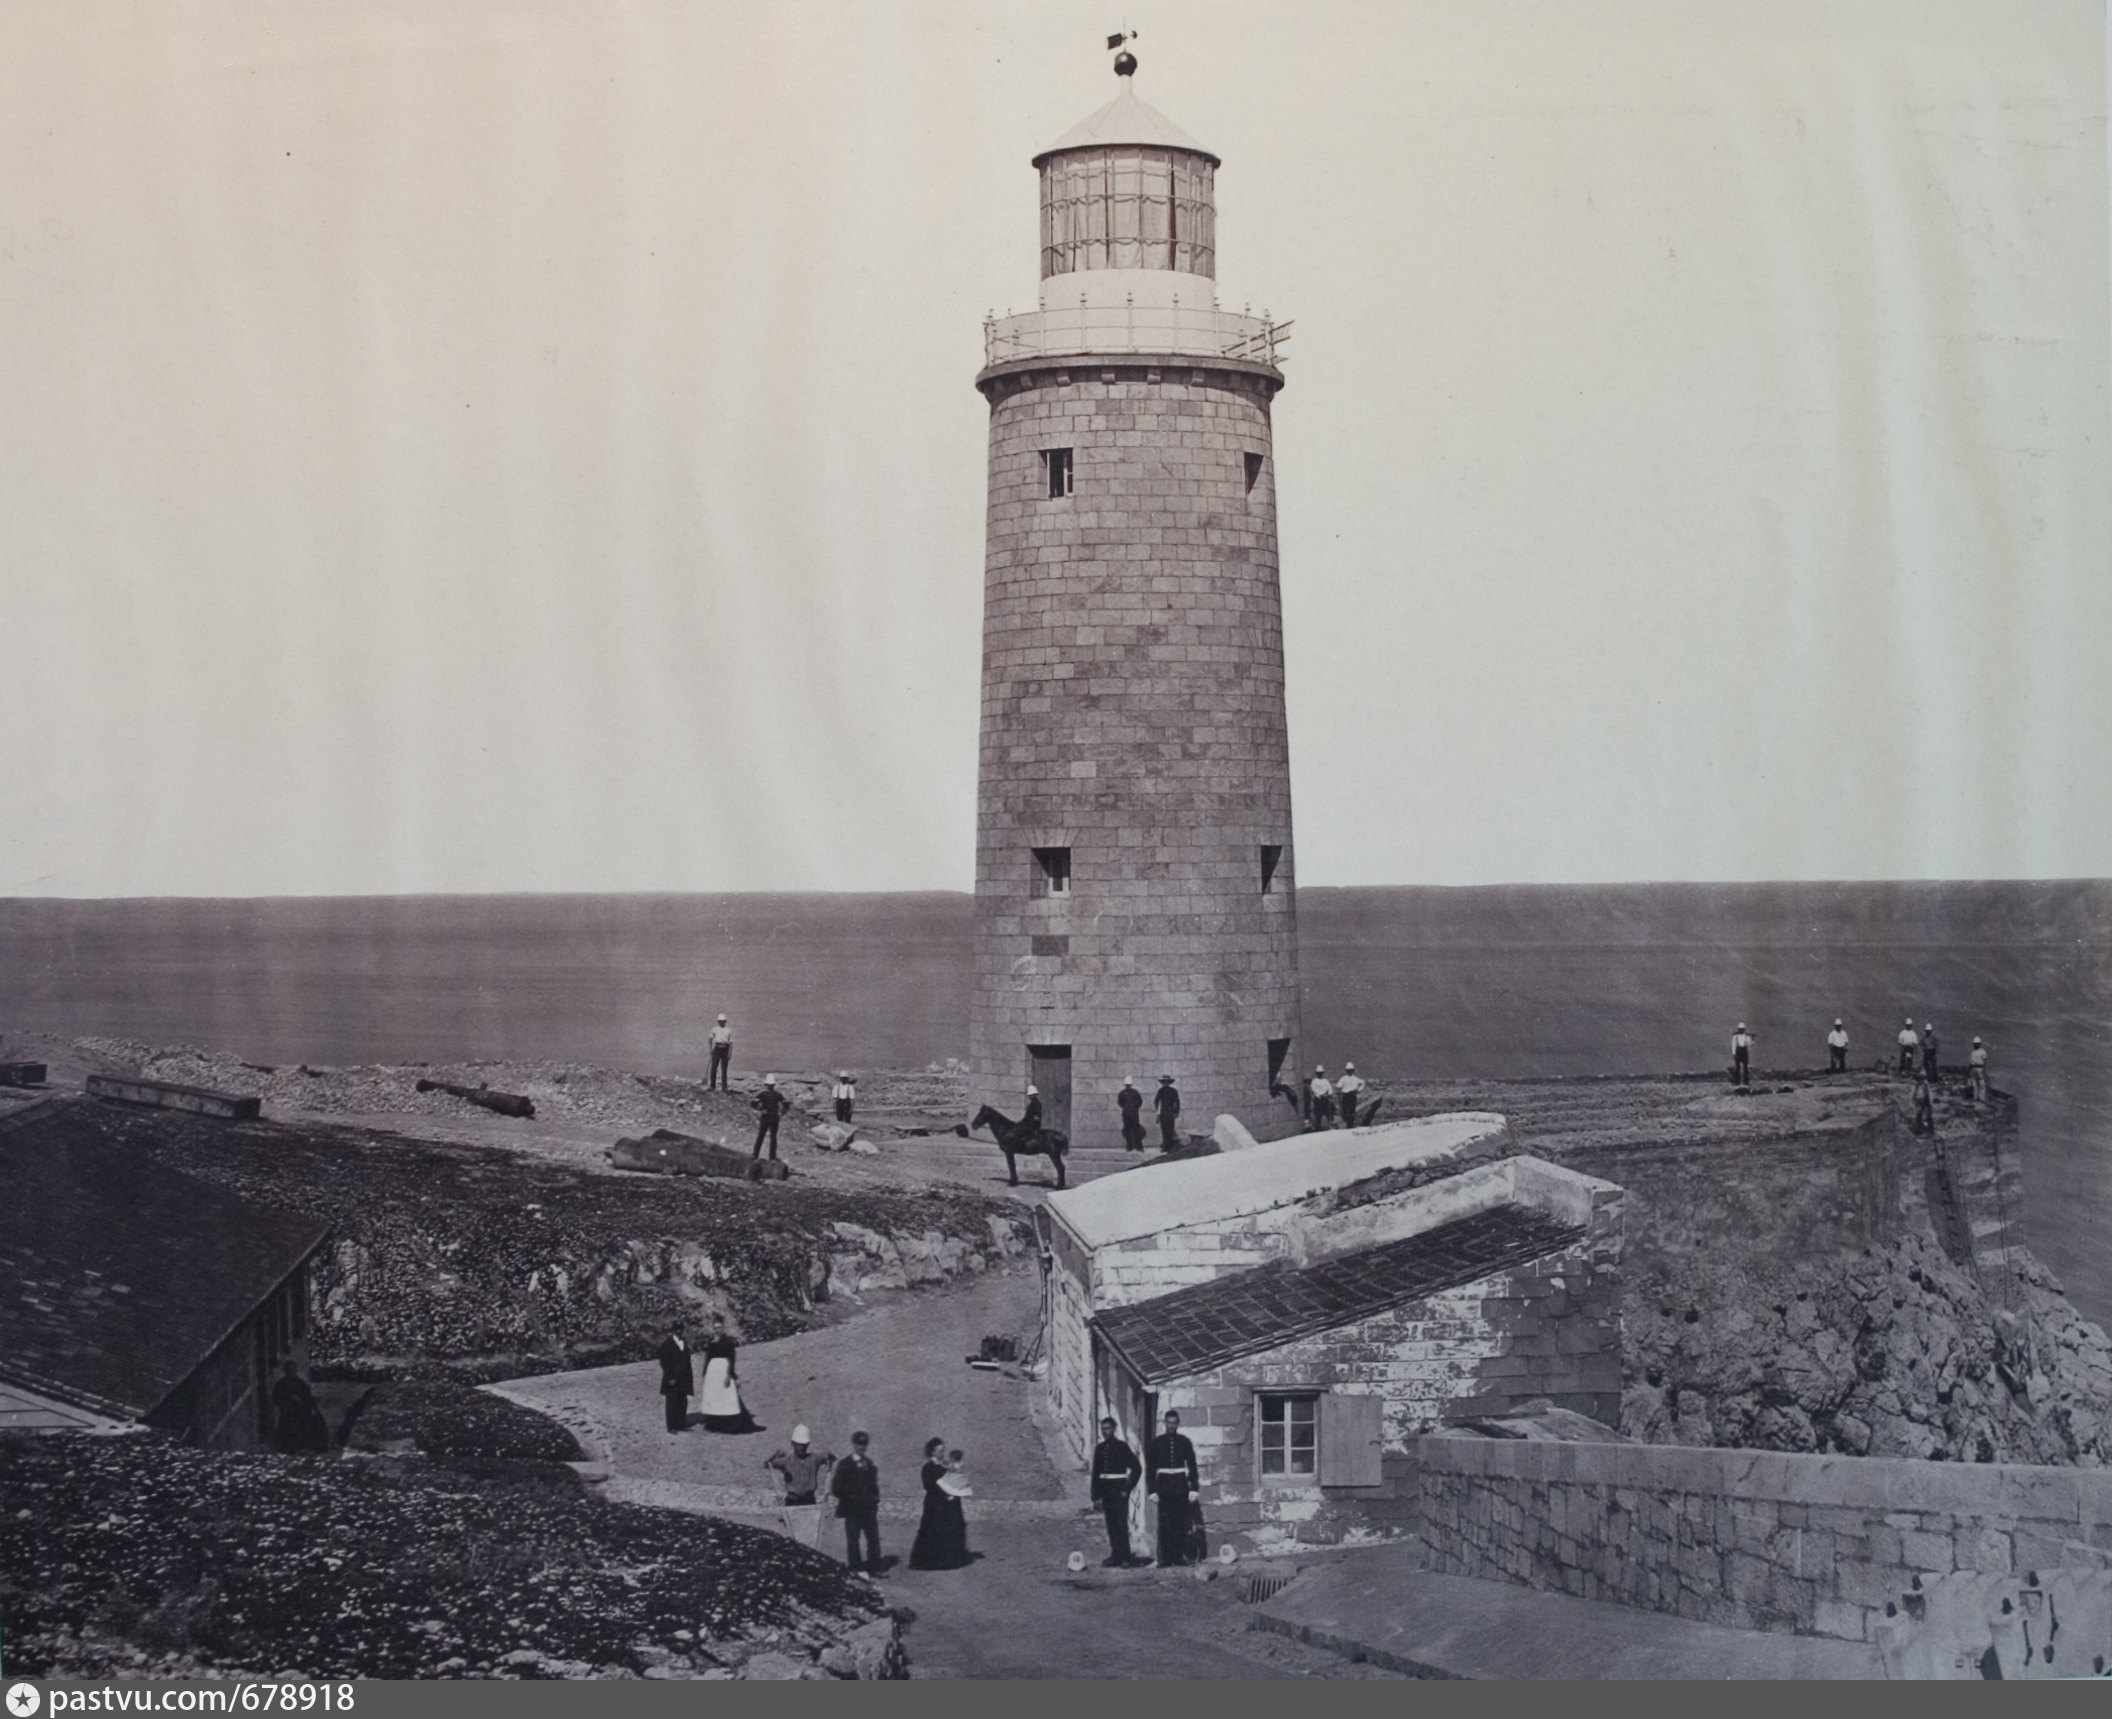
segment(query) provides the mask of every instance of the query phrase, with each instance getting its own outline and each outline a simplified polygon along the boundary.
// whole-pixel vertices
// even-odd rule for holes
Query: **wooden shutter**
[[[1382,1483],[1383,1399],[1374,1395],[1350,1395],[1327,1393],[1320,1399],[1320,1483],[1325,1486],[1376,1486]]]

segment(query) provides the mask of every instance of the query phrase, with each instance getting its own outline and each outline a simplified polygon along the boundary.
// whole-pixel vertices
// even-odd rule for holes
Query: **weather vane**
[[[1118,76],[1127,77],[1133,75],[1137,67],[1136,56],[1122,51],[1115,60],[1114,69]],[[1136,39],[1138,32],[1130,29],[1108,36],[1106,44],[1110,51],[1121,49],[1125,41]]]

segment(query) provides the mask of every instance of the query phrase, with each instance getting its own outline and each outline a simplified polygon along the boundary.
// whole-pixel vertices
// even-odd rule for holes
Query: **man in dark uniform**
[[[689,1348],[678,1331],[670,1331],[657,1352],[662,1374],[660,1390],[665,1400],[667,1430],[671,1433],[683,1432],[687,1424],[687,1403],[695,1388],[693,1364]]]
[[[270,1396],[273,1412],[272,1443],[274,1448],[285,1454],[325,1451],[329,1448],[328,1426],[309,1386],[300,1376],[296,1362],[290,1358],[283,1362],[282,1375],[273,1385]]]
[[[1110,1416],[1101,1421],[1102,1438],[1095,1451],[1092,1466],[1091,1499],[1102,1508],[1112,1552],[1105,1562],[1108,1567],[1124,1567],[1133,1560],[1129,1531],[1129,1506],[1132,1492],[1142,1473],[1135,1451],[1116,1435],[1116,1421]]]
[[[751,1103],[751,1108],[758,1111],[760,1119],[751,1158],[761,1160],[766,1134],[769,1142],[769,1157],[775,1161],[778,1156],[778,1129],[781,1118],[789,1107],[788,1102],[778,1090],[775,1074],[766,1074],[764,1088]]]
[[[1144,1145],[1145,1131],[1141,1119],[1143,1100],[1141,1093],[1135,1087],[1133,1078],[1127,1076],[1116,1098],[1121,1116],[1121,1128],[1125,1151],[1141,1151]]]
[[[1169,1153],[1176,1150],[1180,1143],[1176,1125],[1181,1107],[1180,1097],[1173,1075],[1166,1074],[1161,1076],[1153,1101],[1162,1136],[1162,1150]]]
[[[845,1524],[848,1566],[853,1572],[863,1570],[877,1577],[881,1572],[877,1520],[879,1497],[877,1470],[868,1453],[869,1435],[863,1429],[852,1434],[853,1452],[837,1465],[831,1483],[831,1492],[836,1501],[837,1514]],[[861,1563],[861,1538],[866,1556]]]
[[[1038,1130],[1042,1127],[1043,1111],[1037,1087],[1029,1083],[1026,1089],[1026,1101],[1021,1124],[1022,1129]]]
[[[1924,1075],[1932,1086],[1940,1085],[1939,1046],[1937,1031],[1931,1021],[1925,1024],[1922,1036],[1921,1047]]]
[[[1189,1563],[1190,1503],[1199,1488],[1199,1472],[1193,1444],[1179,1431],[1180,1417],[1176,1411],[1168,1411],[1163,1418],[1165,1431],[1148,1445],[1148,1484],[1159,1505],[1158,1562],[1162,1567]]]
[[[1737,1025],[1731,1040],[1733,1061],[1732,1068],[1732,1078],[1734,1086],[1743,1089],[1750,1085],[1750,1058],[1752,1039],[1745,1024],[1742,1020]]]

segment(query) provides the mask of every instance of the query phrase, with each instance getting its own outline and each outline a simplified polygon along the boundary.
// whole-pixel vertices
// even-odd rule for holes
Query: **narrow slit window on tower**
[[[1273,880],[1283,852],[1281,844],[1262,844],[1259,849],[1261,888],[1263,894],[1273,893]]]
[[[1035,880],[1036,894],[1046,896],[1062,896],[1070,893],[1071,867],[1071,851],[1069,847],[1037,847],[1032,850],[1036,865]]]
[[[1051,498],[1062,498],[1072,495],[1073,453],[1072,448],[1052,448],[1041,451],[1047,480],[1047,495]]]
[[[1250,494],[1257,483],[1263,468],[1265,455],[1251,451],[1244,454],[1245,476],[1246,489]]]

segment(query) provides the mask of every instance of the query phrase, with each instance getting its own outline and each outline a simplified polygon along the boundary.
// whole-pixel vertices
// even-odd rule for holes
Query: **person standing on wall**
[[[1909,1075],[1915,1072],[1916,1058],[1919,1042],[1910,1015],[1906,1020],[1898,1036],[1899,1057],[1898,1074]]]
[[[882,1573],[877,1521],[880,1495],[876,1466],[868,1455],[869,1435],[861,1429],[852,1434],[853,1453],[837,1464],[830,1487],[837,1514],[845,1524],[848,1568],[877,1576]]]
[[[1343,1076],[1333,1085],[1340,1111],[1340,1126],[1345,1129],[1356,1128],[1359,1096],[1365,1085],[1364,1081],[1358,1076],[1354,1062],[1347,1062]]]
[[[1335,1114],[1334,1086],[1325,1078],[1324,1065],[1317,1065],[1308,1085],[1311,1105],[1310,1127],[1312,1131],[1326,1131],[1332,1127]]]
[[[668,1433],[680,1433],[686,1428],[688,1400],[696,1388],[691,1350],[678,1330],[670,1330],[657,1352],[661,1373],[660,1391],[665,1401],[666,1425]]]
[[[1837,1017],[1827,1038],[1829,1057],[1829,1072],[1842,1072],[1846,1070],[1849,1039],[1841,1018]]]
[[[1732,1058],[1732,1078],[1734,1087],[1742,1090],[1750,1086],[1750,1057],[1752,1040],[1745,1023],[1741,1021],[1737,1025],[1731,1040]]]
[[[1133,1077],[1126,1077],[1116,1097],[1121,1116],[1121,1130],[1125,1150],[1135,1152],[1143,1151],[1145,1131],[1141,1118],[1143,1098],[1135,1085]]]
[[[752,1159],[761,1160],[766,1136],[769,1144],[769,1158],[774,1161],[778,1158],[778,1132],[781,1119],[789,1107],[789,1103],[777,1088],[775,1074],[765,1074],[763,1090],[751,1102],[751,1108],[758,1112],[759,1118]]]
[[[855,1102],[855,1083],[850,1073],[846,1071],[839,1073],[833,1090],[834,1114],[837,1122],[847,1125],[852,1124]]]
[[[1180,1431],[1180,1414],[1169,1410],[1163,1418],[1164,1432],[1148,1444],[1147,1472],[1150,1489],[1158,1504],[1158,1562],[1162,1567],[1190,1563],[1190,1503],[1199,1491],[1199,1470],[1193,1445]]]
[[[1135,1451],[1117,1435],[1117,1422],[1110,1416],[1101,1419],[1101,1439],[1092,1458],[1091,1501],[1102,1509],[1111,1548],[1105,1567],[1125,1567],[1134,1560],[1128,1527],[1131,1497],[1142,1471]]]
[[[1939,1042],[1936,1028],[1932,1022],[1927,1022],[1924,1027],[1921,1042],[1922,1065],[1925,1078],[1934,1086],[1940,1086]]]
[[[707,1089],[729,1090],[730,1064],[732,1045],[732,1034],[726,1015],[720,1014],[709,1036],[709,1066]]]
[[[1180,1095],[1173,1074],[1162,1074],[1153,1102],[1162,1137],[1162,1151],[1170,1153],[1178,1149],[1180,1143],[1177,1127],[1181,1106]]]
[[[1976,1035],[1972,1041],[1972,1047],[1968,1057],[1970,1089],[1973,1101],[1977,1104],[1986,1103],[1989,1094],[1988,1077],[1988,1053],[1981,1039]]]

